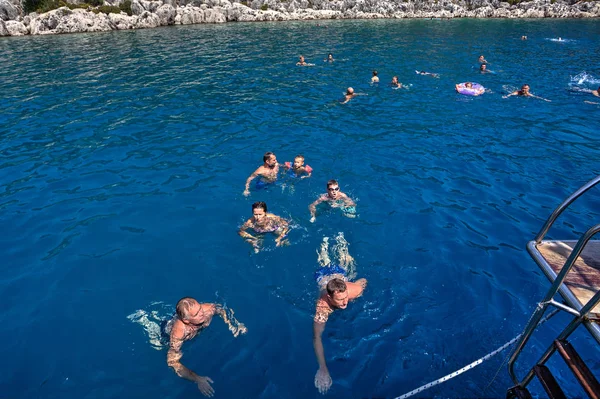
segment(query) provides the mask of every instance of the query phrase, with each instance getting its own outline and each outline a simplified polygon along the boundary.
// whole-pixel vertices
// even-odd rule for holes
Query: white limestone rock
[[[145,12],[146,10],[139,0],[132,0],[131,6],[132,14],[133,15],[137,16],[143,14],[144,10]]]
[[[136,25],[137,21],[137,17],[124,14],[116,14],[112,13],[107,16],[114,30],[127,30],[134,29]]]
[[[204,14],[205,18],[204,22],[209,23],[224,23],[227,21],[226,16],[222,9],[220,7],[216,7],[214,8],[210,8],[206,9]]]
[[[29,34],[29,30],[28,29],[22,22],[14,21],[6,21],[5,24],[7,29],[11,36],[23,36]]]
[[[10,34],[7,28],[6,27],[4,20],[0,19],[0,36],[10,36]]]
[[[173,25],[175,22],[175,18],[178,12],[170,5],[166,5],[166,4],[159,7],[156,11],[156,15],[158,15],[161,25],[165,26],[166,25]]]
[[[20,14],[18,9],[10,1],[6,0],[0,0],[0,19],[6,21],[11,20],[15,20],[19,15]]]
[[[143,29],[148,28],[154,28],[160,26],[160,21],[159,17],[155,14],[148,11],[144,11],[141,15],[138,16],[135,27]]]

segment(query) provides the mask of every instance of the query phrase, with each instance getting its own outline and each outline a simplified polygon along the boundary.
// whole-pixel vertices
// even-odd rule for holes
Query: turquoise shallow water
[[[166,367],[165,352],[154,349],[143,323],[169,315],[180,296],[191,295],[202,301],[225,302],[248,327],[248,335],[234,339],[219,320],[184,349],[183,364],[213,379],[218,398],[294,398],[319,397],[312,383],[316,369],[311,340],[311,324],[315,295],[316,251],[323,237],[343,232],[357,261],[358,275],[370,280],[365,296],[331,318],[324,335],[325,350],[334,384],[330,397],[394,397],[466,365],[517,335],[548,286],[524,249],[554,207],[572,191],[598,173],[598,106],[583,103],[592,96],[572,90],[573,77],[588,72],[580,86],[589,89],[600,85],[599,21],[333,21],[176,27],[153,30],[65,36],[0,39],[2,106],[0,114],[0,250],[4,257],[0,273],[2,362],[0,398],[201,397],[195,386],[180,379]],[[292,221],[291,246],[278,248],[267,238],[264,251],[255,256],[235,231],[251,213],[250,203],[265,200],[270,211]],[[312,178],[242,195],[245,180],[269,149],[283,162],[302,152],[314,170]],[[503,397],[510,383],[504,367],[488,388],[505,354],[427,393],[431,397]],[[356,220],[323,210],[311,225],[307,208],[333,177],[358,204]],[[555,225],[552,236],[575,237],[598,220],[597,195],[591,194]],[[479,98],[457,96],[453,84],[473,80],[492,90]],[[502,97],[505,89],[527,82],[532,92],[553,101]],[[337,102],[348,85],[365,94],[342,106]],[[484,53],[494,74],[478,75],[476,59]],[[394,91],[386,85],[394,74],[411,89]],[[299,53],[317,65],[306,69],[293,66]],[[597,373],[598,350],[583,351]],[[544,342],[536,338],[524,358],[544,348]],[[415,75],[415,68],[440,73],[439,79]],[[379,70],[380,85],[369,85],[372,69]],[[574,382],[561,373],[561,380],[578,395]],[[589,349],[589,340],[582,334],[575,343]],[[330,51],[338,60],[332,64],[321,62]],[[540,335],[547,338],[558,328],[558,322]],[[568,39],[560,44],[549,39],[559,36]]]

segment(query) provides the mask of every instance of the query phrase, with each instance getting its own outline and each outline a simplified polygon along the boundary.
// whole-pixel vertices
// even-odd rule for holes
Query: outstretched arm
[[[551,102],[551,100],[535,95],[531,94],[532,97],[543,100],[547,102]]]
[[[203,395],[210,397],[214,395],[214,390],[210,384],[214,381],[208,377],[199,376],[191,370],[185,367],[180,361],[182,357],[181,347],[183,343],[183,331],[177,330],[175,329],[171,332],[169,349],[167,355],[167,365],[173,369],[179,377],[180,377],[196,383],[199,389]]]
[[[311,218],[310,221],[313,222],[316,220],[316,206],[325,200],[324,196],[320,196],[318,199],[309,205],[309,210],[311,214]]]
[[[345,206],[356,206],[356,204],[350,197],[345,194],[344,193],[343,201]]]
[[[518,95],[518,91],[515,91],[507,95],[503,96],[503,98],[509,98],[507,97]]]
[[[324,350],[322,342],[322,334],[325,328],[325,322],[321,323],[322,322],[313,321],[313,344],[315,353],[319,366],[319,368],[315,376],[315,386],[321,394],[325,394],[328,391],[332,384],[332,380],[329,374],[326,363],[324,354]]]
[[[244,195],[246,196],[250,195],[250,193],[249,189],[251,181],[256,178],[259,174],[260,167],[257,169],[248,177],[246,182],[245,185]]]
[[[258,250],[258,238],[252,235],[246,231],[248,229],[252,227],[252,219],[248,219],[240,228],[238,232],[238,234],[242,237],[256,249],[254,250]]]
[[[276,241],[276,245],[279,246],[282,244],[282,240],[284,240],[290,230],[288,221],[280,217],[277,217],[278,220],[276,221],[279,227],[277,231],[277,236],[275,240]]]
[[[222,305],[215,305],[215,313],[219,315],[227,325],[229,329],[232,333],[234,337],[236,337],[241,334],[244,334],[248,331],[244,324],[239,322],[234,316],[234,311],[231,309],[229,309],[231,315],[228,315],[225,309]]]

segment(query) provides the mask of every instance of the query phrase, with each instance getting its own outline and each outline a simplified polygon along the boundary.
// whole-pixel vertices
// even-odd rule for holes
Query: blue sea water
[[[201,398],[195,385],[177,377],[166,365],[166,350],[157,348],[155,323],[171,314],[178,299],[190,295],[201,301],[225,303],[248,328],[248,334],[235,339],[218,319],[196,339],[184,345],[183,365],[213,380],[217,398],[320,398],[312,382],[317,366],[312,347],[312,318],[317,291],[313,278],[321,239],[343,232],[357,263],[358,276],[370,281],[364,296],[331,317],[324,334],[325,353],[334,383],[328,398],[395,397],[472,362],[519,334],[549,284],[526,253],[524,247],[563,198],[598,173],[600,107],[588,91],[600,86],[600,21],[391,20],[387,21],[324,21],[187,26],[138,31],[44,37],[1,38],[0,45],[2,104],[0,115],[0,252],[1,342],[0,398]],[[506,352],[475,369],[419,396],[440,398],[503,397],[511,383],[502,362]],[[269,237],[258,255],[235,233],[250,214],[253,201],[267,202],[270,211],[291,221],[290,245],[278,249]],[[261,162],[264,151],[274,151],[281,163],[301,153],[314,170],[311,179],[286,181],[243,197],[244,181]],[[596,189],[556,223],[550,236],[574,239],[599,220]],[[357,219],[322,207],[313,225],[307,208],[333,177],[357,203]],[[568,318],[562,317],[542,328],[517,366],[520,376]],[[595,373],[600,370],[598,351],[584,332],[574,338]],[[476,81],[490,90],[481,97],[456,95],[455,83]],[[524,83],[549,101],[501,96]],[[558,375],[572,397],[582,395],[567,372]],[[342,105],[338,102],[348,86],[363,94]],[[479,75],[477,60],[484,53],[493,74]],[[393,90],[386,84],[394,74],[410,89]],[[314,67],[294,66],[301,53]],[[415,75],[415,69],[439,73],[439,78]],[[379,71],[380,84],[369,84],[373,69]],[[337,61],[322,62],[330,51]]]

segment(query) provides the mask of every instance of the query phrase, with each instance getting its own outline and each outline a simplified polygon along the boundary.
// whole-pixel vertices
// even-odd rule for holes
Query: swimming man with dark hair
[[[517,90],[505,96],[503,96],[503,98],[507,98],[513,96],[517,96],[530,97],[540,99],[548,102],[552,101],[535,95],[530,92],[530,87],[528,84],[524,84],[521,88],[520,90]]]
[[[257,185],[264,186],[276,182],[278,173],[280,165],[277,161],[275,154],[271,152],[266,152],[263,157],[263,165],[259,166],[248,178],[246,182],[245,189],[243,193],[245,196],[249,196],[250,192],[249,188],[252,180],[260,176],[260,179]]]
[[[319,297],[316,303],[316,309],[313,324],[313,345],[319,367],[314,380],[315,386],[323,395],[327,392],[333,383],[327,367],[322,340],[322,335],[329,316],[336,310],[345,310],[349,302],[361,296],[367,284],[367,280],[363,278],[359,279],[354,282],[349,281],[355,273],[354,259],[348,254],[348,244],[342,233],[338,233],[334,247],[339,264],[333,264],[329,258],[329,245],[328,238],[324,237],[319,253],[319,262],[321,266],[314,275],[320,291]]]
[[[241,323],[237,322],[233,316],[233,311],[231,311],[231,321],[224,308],[219,305],[211,303],[200,303],[190,297],[185,297],[178,301],[176,308],[176,314],[173,319],[168,322],[165,329],[170,338],[169,349],[167,355],[167,364],[175,371],[178,376],[193,382],[197,384],[198,388],[203,395],[210,397],[214,396],[214,390],[210,384],[214,383],[212,379],[206,376],[200,376],[184,366],[180,361],[182,357],[181,347],[184,342],[192,339],[210,325],[213,316],[218,315],[222,317],[224,321],[228,326],[234,337],[247,332],[247,328]]]

